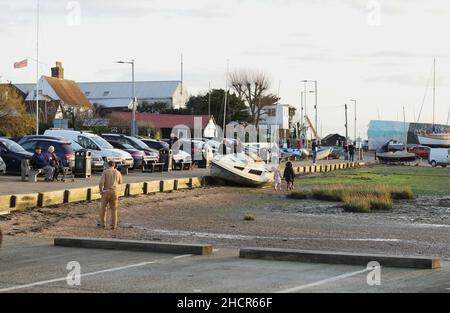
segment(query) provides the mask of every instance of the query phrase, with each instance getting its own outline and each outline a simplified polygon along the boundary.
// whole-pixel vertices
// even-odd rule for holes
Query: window
[[[103,93],[103,97],[106,97],[110,95],[110,91],[106,91]]]
[[[31,141],[24,143],[22,146],[26,151],[34,153],[35,152],[36,142],[37,141]]]
[[[275,117],[276,115],[276,109],[268,109],[267,111],[267,115],[271,117]]]
[[[87,97],[90,96],[91,92],[90,91],[86,91],[88,92],[85,92],[85,96]]]
[[[81,136],[79,136],[78,139],[78,143],[83,147],[86,149],[97,150],[99,150],[98,146],[91,140],[88,138]]]

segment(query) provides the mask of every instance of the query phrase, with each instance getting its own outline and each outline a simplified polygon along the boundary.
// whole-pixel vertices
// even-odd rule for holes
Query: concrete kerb
[[[126,251],[154,252],[157,253],[180,254],[185,254],[200,255],[204,256],[213,254],[213,249],[212,245],[206,244],[191,244],[171,243],[167,243],[143,241],[117,240],[112,240],[85,238],[56,238],[54,241],[54,245],[60,247],[82,248],[91,249],[121,250]]]
[[[441,258],[425,257],[399,256],[346,253],[323,251],[310,251],[283,249],[245,248],[240,250],[240,258],[249,259],[255,259],[275,261],[283,261],[309,263],[332,264],[366,266],[371,262],[377,262],[383,267],[408,268],[429,270],[432,269],[439,269],[441,266]]]

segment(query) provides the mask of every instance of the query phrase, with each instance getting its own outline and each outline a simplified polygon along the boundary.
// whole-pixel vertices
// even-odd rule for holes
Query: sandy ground
[[[285,193],[276,193],[271,190],[261,190],[225,187],[209,188],[121,199],[120,222],[120,229],[116,231],[95,229],[99,203],[67,205],[53,208],[37,209],[15,213],[7,217],[0,217],[0,225],[5,235],[27,237],[44,237],[73,236],[130,239],[174,242],[209,243],[224,247],[237,247],[252,246],[343,251],[419,255],[435,255],[450,259],[450,197],[422,197],[413,201],[397,203],[393,212],[369,214],[354,214],[344,213],[340,205],[333,203],[287,199]],[[255,217],[255,221],[245,221],[244,217],[249,214]]]

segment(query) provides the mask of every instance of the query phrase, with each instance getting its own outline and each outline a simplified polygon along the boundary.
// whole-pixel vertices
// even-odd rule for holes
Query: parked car
[[[210,161],[212,160],[214,156],[211,148],[203,141],[191,139],[192,140],[184,139],[180,139],[179,141],[181,145],[181,150],[187,152],[187,149],[191,151],[191,159],[196,165],[201,166],[208,166]]]
[[[154,149],[145,144],[143,141],[137,138],[129,136],[117,134],[102,134],[101,136],[108,141],[112,141],[130,145],[134,148],[145,153],[145,155],[153,158],[156,163],[159,159],[159,149]]]
[[[22,160],[31,160],[33,154],[28,152],[15,142],[6,138],[0,138],[0,156],[6,164],[6,174],[14,174],[16,175],[21,173],[21,164]]]
[[[412,146],[408,148],[408,152],[413,153],[418,157],[424,159],[429,159],[430,153],[431,148],[426,146],[422,146],[418,145],[419,146]]]
[[[92,171],[103,171],[105,166],[105,162],[101,154],[94,150],[85,149],[75,141],[71,141],[71,145],[73,149],[77,152],[83,150],[87,150],[92,153],[91,154],[91,167]]]
[[[88,132],[84,132],[65,130],[47,130],[43,135],[48,136],[63,138],[71,140],[76,142],[84,148],[89,150],[93,150],[99,153],[106,162],[113,161],[120,166],[122,165],[124,166],[133,167],[134,163],[133,157],[128,153],[119,149],[116,149],[104,139],[97,135]]]
[[[107,141],[115,148],[120,149],[127,152],[132,156],[134,160],[134,164],[133,169],[142,169],[144,165],[144,161],[147,162],[153,162],[158,161],[159,156],[155,161],[155,158],[150,156],[146,156],[145,152],[141,151],[126,143],[111,141]]]
[[[150,139],[141,139],[141,141],[151,148],[159,151],[164,150],[168,151],[170,148],[169,144],[167,142]],[[191,162],[192,159],[190,154],[184,151],[175,149],[173,152],[173,161],[174,163]]]
[[[430,150],[429,163],[434,167],[440,166],[444,167],[447,167],[450,163],[450,149],[432,149]]]
[[[33,154],[36,148],[41,146],[43,153],[47,152],[49,147],[52,146],[55,148],[55,153],[62,162],[63,166],[68,167],[72,169],[75,167],[75,151],[71,145],[71,141],[64,139],[50,139],[35,137],[29,139],[22,142],[21,146],[27,151]]]
[[[0,175],[5,175],[6,173],[6,164],[0,156]]]

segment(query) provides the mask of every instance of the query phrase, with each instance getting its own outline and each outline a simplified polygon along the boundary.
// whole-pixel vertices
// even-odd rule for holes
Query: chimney
[[[56,67],[51,68],[51,73],[52,77],[62,79],[64,79],[64,69],[61,62],[56,62]]]

